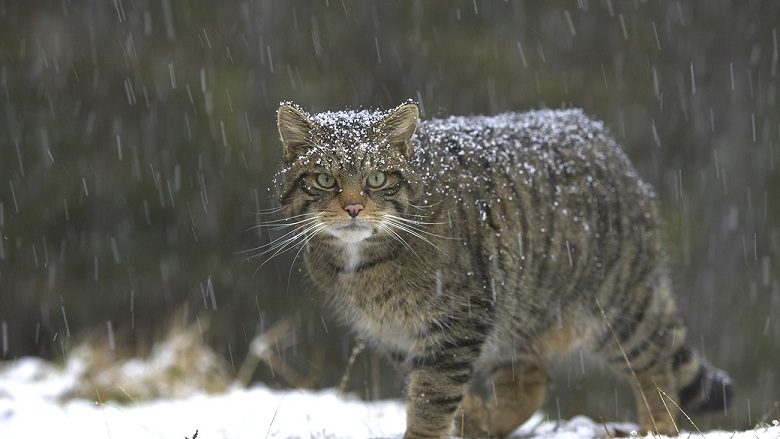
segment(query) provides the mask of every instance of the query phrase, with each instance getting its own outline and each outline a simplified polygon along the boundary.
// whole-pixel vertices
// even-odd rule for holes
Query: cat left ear
[[[294,160],[305,152],[314,145],[313,134],[316,126],[303,111],[296,106],[290,103],[282,103],[277,111],[277,119],[279,135],[283,148],[283,159],[289,162]]]
[[[419,124],[419,111],[417,106],[414,102],[409,102],[398,107],[385,117],[379,125],[379,129],[386,137],[390,145],[399,149],[406,158],[412,158],[412,138]]]

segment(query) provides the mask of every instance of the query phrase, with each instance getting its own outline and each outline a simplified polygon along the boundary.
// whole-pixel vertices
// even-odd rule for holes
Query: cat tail
[[[701,357],[699,353],[684,345],[673,358],[673,366],[678,378],[679,399],[680,407],[688,414],[700,414],[727,410],[734,396],[734,383],[726,372],[714,367]]]

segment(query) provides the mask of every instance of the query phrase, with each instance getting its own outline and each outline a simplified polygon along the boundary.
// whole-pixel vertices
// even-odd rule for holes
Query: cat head
[[[278,194],[288,216],[303,221],[310,228],[307,233],[325,232],[344,242],[356,243],[373,236],[393,233],[390,224],[408,211],[410,202],[416,198],[421,183],[411,163],[413,152],[413,138],[419,122],[419,112],[416,103],[407,102],[389,111],[344,111],[309,114],[293,103],[282,103],[277,112],[278,131],[283,151],[283,167],[277,178]]]

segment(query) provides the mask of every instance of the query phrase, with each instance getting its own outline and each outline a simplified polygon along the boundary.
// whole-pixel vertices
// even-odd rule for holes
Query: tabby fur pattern
[[[309,114],[294,104],[282,103],[278,111],[278,127],[283,149],[283,164],[276,178],[279,199],[291,229],[276,246],[277,251],[301,248],[308,274],[335,315],[409,374],[406,438],[495,437],[506,436],[543,404],[549,383],[547,368],[549,357],[577,346],[594,353],[633,383],[642,430],[674,434],[678,409],[659,395],[661,389],[689,414],[723,409],[732,397],[732,382],[725,373],[710,366],[686,342],[686,328],[677,313],[663,261],[657,208],[651,188],[643,183],[605,126],[575,109],[420,120],[417,105],[410,101],[388,111],[344,111]]]

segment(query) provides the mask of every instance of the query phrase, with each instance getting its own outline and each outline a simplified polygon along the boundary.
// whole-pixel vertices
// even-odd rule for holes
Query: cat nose
[[[343,207],[344,210],[353,218],[354,218],[358,215],[360,211],[364,209],[363,205],[359,203],[354,203],[352,204],[348,204]]]

